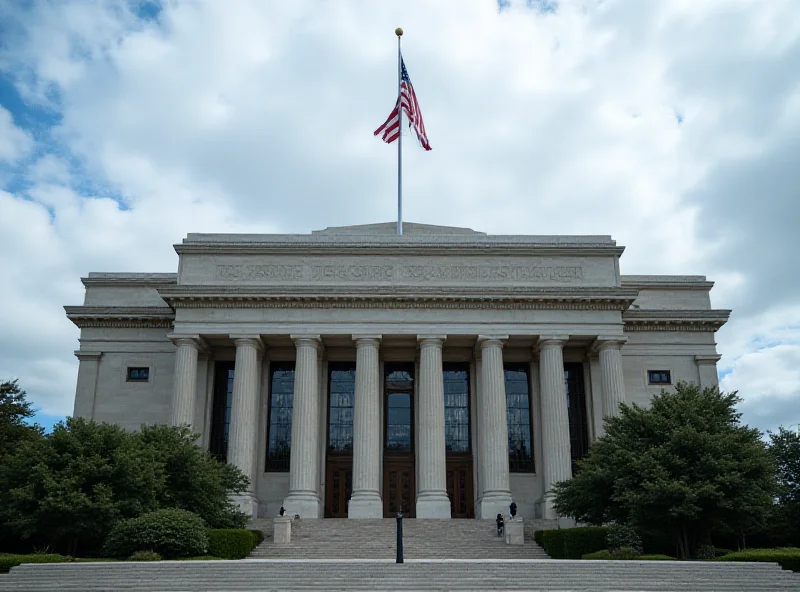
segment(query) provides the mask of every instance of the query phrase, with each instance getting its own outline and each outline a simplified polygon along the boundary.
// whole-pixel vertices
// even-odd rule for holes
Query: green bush
[[[70,558],[56,554],[34,554],[26,555],[4,554],[0,554],[0,573],[7,573],[13,567],[26,563],[62,563],[70,561]]]
[[[716,548],[714,549],[715,557],[722,557],[729,554],[733,553],[734,551],[730,549],[720,548]]]
[[[658,554],[648,555],[641,555],[631,552],[624,552],[610,553],[607,549],[584,555],[581,559],[588,560],[641,560],[652,561],[675,560],[674,558],[667,555]]]
[[[780,564],[783,569],[800,572],[800,548],[789,548],[759,549],[755,549],[733,552],[717,558],[714,561],[764,562],[774,562]]]
[[[257,543],[257,532],[243,529],[212,529],[208,531],[209,541],[209,547],[208,554],[225,559],[242,559],[248,556]]]
[[[573,528],[538,531],[534,534],[534,538],[550,557],[556,559],[579,559],[585,554],[606,548],[606,538],[608,529],[604,527],[577,527]]]
[[[626,547],[635,548],[640,555],[643,551],[642,539],[635,528],[628,524],[621,523],[609,525],[606,540],[607,548],[612,551],[616,549],[620,549]]]
[[[255,536],[256,540],[255,546],[257,546],[262,543],[265,537],[264,536],[264,532],[261,530],[249,530]]]
[[[166,558],[172,558],[202,555],[206,553],[209,542],[204,521],[198,516],[184,510],[174,509],[165,509],[145,514],[137,518],[121,521],[113,528],[106,541],[104,551],[107,556],[116,557],[127,557],[136,552],[145,549],[154,551]]]
[[[580,559],[584,554],[589,553],[607,548],[607,542],[608,528],[602,527],[577,527],[575,528],[564,529],[564,557],[568,559]]]
[[[162,559],[161,555],[153,551],[139,551],[129,556],[129,561],[142,561],[146,562],[153,561],[159,561]]]
[[[545,552],[553,559],[564,559],[564,530],[560,529],[549,530],[541,531],[541,545]]]
[[[716,552],[715,548],[711,545],[706,544],[702,544],[698,546],[696,553],[696,559],[703,561],[711,560],[716,557]]]

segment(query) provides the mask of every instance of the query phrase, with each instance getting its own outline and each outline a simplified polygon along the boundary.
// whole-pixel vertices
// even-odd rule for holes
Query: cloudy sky
[[[176,271],[174,247],[188,232],[307,232],[327,226],[391,221],[395,215],[395,150],[371,136],[391,109],[396,91],[396,26],[404,26],[404,57],[423,109],[433,151],[425,152],[408,141],[404,161],[404,218],[409,221],[470,227],[491,233],[544,234],[610,234],[623,246],[622,273],[702,274],[715,281],[713,306],[734,309],[730,323],[717,334],[723,388],[741,393],[744,420],[764,430],[800,423],[800,16],[796,0],[306,0],[203,1],[3,0],[0,11],[0,379],[18,377],[48,425],[71,412],[77,369],[78,330],[66,319],[62,306],[82,303],[81,277],[92,271]]]

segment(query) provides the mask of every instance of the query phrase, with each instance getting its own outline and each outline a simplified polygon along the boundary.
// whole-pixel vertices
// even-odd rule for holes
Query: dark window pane
[[[272,472],[288,472],[290,464],[294,378],[295,362],[271,362],[270,367],[270,413],[265,471]]]
[[[529,369],[527,364],[505,364],[504,368],[507,412],[509,456],[509,472],[525,473],[534,471],[534,464],[532,443]]]
[[[126,380],[129,382],[147,382],[149,379],[149,367],[127,367],[127,373]]]
[[[583,369],[582,363],[565,363],[564,368],[570,429],[572,467],[574,475],[577,469],[576,461],[587,455],[589,442]]]
[[[353,439],[353,410],[356,372],[354,363],[344,363],[340,364],[330,363],[329,368],[329,411],[328,424],[329,428],[328,445],[328,451],[335,453],[352,453]]]
[[[648,370],[648,384],[664,384],[668,385],[671,384],[671,372],[668,370]]]
[[[227,454],[232,394],[233,390],[234,362],[216,362],[215,369],[214,392],[212,406],[212,417],[209,450],[216,458],[223,462],[227,461]]]
[[[445,400],[445,426],[446,452],[465,453],[470,452],[469,426],[469,378],[468,365],[460,364],[444,363],[443,368],[443,373]]]
[[[398,452],[411,452],[413,448],[413,429],[412,398],[414,381],[413,374],[413,364],[388,364],[385,369],[386,417],[386,432],[385,447],[387,451]]]

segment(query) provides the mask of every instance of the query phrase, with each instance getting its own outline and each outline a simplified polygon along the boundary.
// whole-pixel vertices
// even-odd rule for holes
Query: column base
[[[416,518],[428,518],[451,519],[451,506],[450,501],[445,493],[429,493],[427,494],[421,494],[416,503]]]
[[[479,519],[490,520],[495,520],[498,514],[502,514],[504,517],[509,515],[510,509],[510,505],[512,501],[510,494],[508,495],[501,495],[485,496],[478,501],[478,512]]]
[[[353,494],[348,505],[348,518],[353,519],[379,519],[383,518],[383,503],[378,493],[365,493]]]
[[[257,498],[253,494],[247,493],[242,494],[236,494],[231,496],[231,500],[238,508],[242,512],[250,519],[258,518],[258,510],[259,506]]]
[[[559,518],[559,516],[554,507],[554,500],[552,496],[544,496],[538,503],[540,511],[541,518],[547,520],[555,520]]]
[[[310,493],[294,493],[290,492],[288,496],[284,501],[283,506],[285,509],[285,514],[291,517],[299,515],[301,519],[314,519],[319,518],[320,499],[316,494]]]

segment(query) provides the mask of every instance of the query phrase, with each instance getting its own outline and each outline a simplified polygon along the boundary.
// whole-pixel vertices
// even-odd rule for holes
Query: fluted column
[[[235,499],[241,510],[251,517],[257,517],[258,505],[255,495],[255,465],[257,434],[259,377],[260,357],[263,353],[263,345],[259,335],[231,335],[236,347],[236,351],[227,458],[229,464],[239,467],[250,480],[249,491],[239,493]]]
[[[289,492],[283,504],[289,515],[299,514],[303,518],[318,518],[320,501],[316,485],[316,476],[318,472],[318,429],[320,414],[318,391],[318,352],[321,342],[319,335],[303,336],[291,336],[296,345],[296,360],[293,402]]]
[[[551,490],[554,484],[572,478],[570,434],[563,359],[563,347],[566,342],[566,337],[557,337],[543,336],[539,342],[540,372],[540,387],[544,481],[543,486],[544,496],[543,519],[554,519],[556,515],[552,503]]]
[[[484,414],[480,409],[483,399],[482,356],[480,345],[476,345],[474,353],[475,361],[475,379],[476,391],[475,402],[476,432],[474,442],[477,472],[476,479],[476,506],[478,510],[477,514],[480,519],[480,503],[483,493],[483,480],[484,472],[482,434],[485,428],[484,423]]]
[[[194,407],[196,398],[197,386],[198,352],[202,349],[201,340],[198,335],[184,335],[174,334],[169,336],[176,346],[171,422],[172,426],[187,425],[192,427],[194,416]]]
[[[625,390],[622,364],[621,349],[628,338],[621,336],[614,336],[610,337],[598,337],[593,348],[598,351],[600,364],[603,393],[603,417],[616,417],[619,413],[619,407],[625,400]]]
[[[479,413],[479,436],[483,473],[481,481],[483,490],[479,504],[479,518],[484,519],[495,519],[498,513],[508,515],[511,501],[509,474],[509,462],[507,408],[502,350],[503,343],[509,336],[478,336],[478,343],[481,350],[481,374],[482,400],[478,401]]]
[[[416,518],[451,518],[450,503],[446,489],[445,436],[444,423],[444,389],[442,363],[442,349],[446,336],[418,336],[420,348],[420,376],[418,393],[419,425],[417,457],[419,481],[416,509]]]
[[[383,505],[380,494],[380,460],[381,449],[380,378],[379,357],[380,335],[371,336],[353,336],[357,349],[354,411],[353,424],[354,430],[353,453],[353,490],[348,509],[348,518],[383,518]]]
[[[721,359],[720,355],[714,354],[712,355],[699,355],[695,356],[695,360],[698,367],[700,385],[701,389],[718,387],[719,383],[717,368],[717,362]]]

